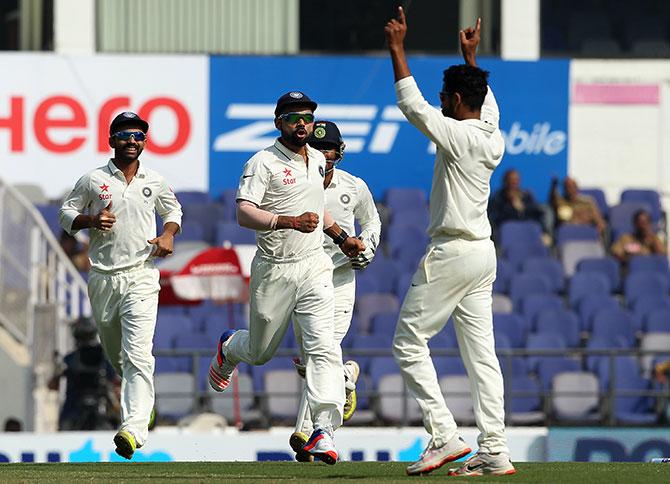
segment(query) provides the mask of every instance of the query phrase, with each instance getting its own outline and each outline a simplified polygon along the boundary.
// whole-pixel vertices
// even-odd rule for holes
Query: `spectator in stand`
[[[536,221],[544,225],[542,208],[536,201],[530,191],[521,189],[521,180],[519,172],[515,169],[509,169],[504,173],[503,180],[503,186],[493,194],[489,202],[488,214],[494,229],[498,229],[502,223],[511,220],[521,221],[526,220],[531,220]]]
[[[550,198],[552,207],[554,211],[557,225],[564,224],[586,224],[596,226],[602,238],[606,228],[606,224],[595,202],[592,197],[580,194],[578,186],[574,178],[566,177],[563,184],[564,188],[564,192],[563,196],[559,193],[558,186],[558,179],[553,177],[552,181]]]
[[[24,429],[20,420],[14,417],[9,417],[5,420],[4,427],[4,432],[20,432]]]
[[[666,247],[660,238],[655,234],[650,215],[646,210],[638,210],[633,216],[633,225],[634,229],[632,233],[625,233],[618,238],[613,244],[611,248],[612,253],[625,267],[632,256],[641,255],[666,254]]]

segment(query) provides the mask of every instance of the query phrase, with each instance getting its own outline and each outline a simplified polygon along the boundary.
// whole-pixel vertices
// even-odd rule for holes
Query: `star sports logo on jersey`
[[[394,151],[400,130],[413,129],[396,105],[350,104],[320,104],[317,113],[318,118],[331,120],[336,122],[345,140],[348,153],[359,153],[386,154]],[[243,121],[243,125],[217,135],[214,139],[213,150],[217,152],[256,152],[274,143],[276,132],[272,115],[275,105],[250,103],[232,103],[227,106],[225,115],[228,120]],[[511,155],[540,155],[554,156],[564,151],[567,145],[567,133],[562,130],[553,130],[550,122],[541,120],[529,125],[513,120],[508,126],[504,125],[501,128],[506,144],[506,154]],[[435,153],[435,146],[431,143],[427,143],[426,152]]]

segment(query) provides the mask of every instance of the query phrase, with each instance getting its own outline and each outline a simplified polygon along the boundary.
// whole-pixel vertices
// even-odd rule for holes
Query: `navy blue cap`
[[[127,111],[119,114],[114,118],[110,125],[110,135],[120,131],[120,128],[125,127],[136,127],[140,129],[145,133],[148,131],[149,127],[148,122],[140,118],[136,113]]]
[[[314,122],[314,128],[311,136],[307,142],[312,146],[319,147],[325,145],[331,145],[337,148],[339,148],[343,141],[340,131],[336,124],[330,121],[319,121]]]
[[[300,105],[304,105],[313,111],[315,111],[317,107],[317,103],[313,101],[305,94],[299,91],[290,91],[280,97],[277,101],[276,107],[274,113],[276,118],[280,114],[284,107],[293,104]]]

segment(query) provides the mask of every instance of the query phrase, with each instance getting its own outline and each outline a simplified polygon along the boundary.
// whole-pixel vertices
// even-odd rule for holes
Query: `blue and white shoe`
[[[228,386],[233,373],[235,369],[235,366],[228,363],[223,352],[224,347],[228,345],[235,330],[229,330],[222,333],[222,334],[218,343],[216,355],[213,357],[209,367],[208,378],[210,386],[217,392],[223,392]]]
[[[329,465],[335,465],[338,459],[338,453],[335,447],[333,438],[331,433],[321,428],[314,429],[314,431],[305,445],[304,445],[303,450]]]

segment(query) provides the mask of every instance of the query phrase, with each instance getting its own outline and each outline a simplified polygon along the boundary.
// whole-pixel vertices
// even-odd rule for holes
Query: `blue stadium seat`
[[[534,412],[542,412],[541,392],[541,388],[538,381],[526,375],[516,375],[511,378],[510,390],[512,392],[506,397],[510,399],[509,406],[509,412],[510,410],[512,419],[515,414]]]
[[[604,274],[610,281],[610,287],[616,292],[620,290],[621,286],[621,275],[620,264],[617,260],[610,256],[605,257],[593,258],[587,258],[580,260],[577,264],[577,272],[596,272]]]
[[[410,287],[411,281],[413,277],[413,272],[407,272],[400,274],[396,281],[394,293],[399,301],[403,301],[407,292],[408,288]]]
[[[517,245],[524,246],[542,246],[542,229],[540,223],[533,221],[507,221],[500,225],[499,232],[500,246],[503,250]]]
[[[627,347],[633,347],[635,344],[635,323],[631,313],[624,309],[620,308],[616,309],[602,309],[596,312],[593,319],[593,328],[591,337],[605,339],[612,338],[623,337],[627,343]]]
[[[199,223],[195,221],[183,220],[181,227],[181,233],[179,234],[179,238],[181,242],[186,241],[206,241],[205,231]]]
[[[366,294],[358,298],[355,303],[354,314],[358,319],[361,329],[365,333],[369,333],[370,325],[372,318],[378,314],[389,313],[397,314],[400,307],[397,297],[391,294],[383,293]]]
[[[564,224],[559,226],[556,232],[556,239],[555,241],[557,246],[561,246],[567,242],[574,241],[599,241],[600,237],[597,228],[591,225],[579,224]]]
[[[640,296],[653,294],[662,295],[668,295],[670,288],[670,280],[667,275],[659,273],[642,271],[629,274],[624,281],[624,295],[630,305]]]
[[[551,284],[551,290],[554,292],[562,292],[565,287],[565,280],[563,268],[559,261],[550,257],[530,257],[522,263],[522,272],[527,273],[532,273],[544,275],[547,277]]]
[[[610,285],[610,281],[606,276],[601,273],[595,272],[578,272],[572,276],[569,287],[568,296],[569,303],[572,308],[577,308],[582,298],[597,295],[609,295],[612,289]]]
[[[658,294],[653,293],[649,294],[644,294],[629,302],[628,306],[632,311],[635,322],[638,329],[643,328],[645,322],[648,315],[653,311],[659,309],[670,309],[670,296],[663,294]]]
[[[649,312],[643,322],[643,330],[646,332],[670,332],[670,306],[653,310]]]
[[[192,204],[205,203],[209,203],[211,200],[210,196],[208,192],[197,191],[193,190],[194,191],[181,191],[175,192],[175,195],[182,206]]]
[[[591,336],[587,342],[586,347],[589,350],[610,350],[625,349],[629,348],[628,342],[625,337],[614,335]],[[590,371],[598,373],[597,372],[602,360],[607,360],[609,356],[603,355],[592,355],[586,357],[586,368]]]
[[[436,349],[457,349],[458,345],[457,340],[454,333],[444,329],[439,332],[429,340],[428,345],[431,350]],[[454,326],[449,323],[449,325]]]
[[[207,335],[200,333],[184,333],[175,338],[175,349],[202,350],[214,350],[216,346],[216,341],[212,341]]]
[[[237,204],[236,201],[237,189],[227,189],[222,192],[220,196],[220,200],[223,206],[223,221],[236,222],[236,208]]]
[[[624,233],[629,233],[633,231],[633,223],[632,219],[635,213],[640,210],[644,210],[651,213],[651,207],[648,203],[640,202],[623,202],[615,206],[611,207],[609,220],[611,229],[613,233],[612,240],[615,240]]]
[[[578,313],[580,317],[581,325],[581,330],[589,332],[592,330],[592,326],[593,318],[597,311],[604,308],[617,309],[621,307],[620,303],[614,296],[607,294],[593,294],[581,299],[578,304]]]
[[[628,265],[629,273],[646,271],[657,272],[664,274],[670,274],[670,269],[667,255],[654,254],[656,255],[642,255],[634,256],[629,260]]]
[[[425,255],[426,247],[425,245],[421,245],[415,244],[397,248],[392,252],[392,256],[405,271],[414,272],[417,268],[420,260]]]
[[[250,229],[239,226],[236,222],[218,222],[216,226],[215,245],[219,246],[224,245],[225,242],[229,242],[233,245],[247,244],[252,245],[256,244],[255,231]]]
[[[372,275],[378,282],[378,292],[384,292],[393,293],[396,286],[396,282],[400,274],[404,272],[402,267],[392,260],[384,257],[377,255],[365,270],[356,274],[357,282],[362,274]]]
[[[512,275],[515,273],[514,268],[509,262],[503,259],[498,259],[497,262],[496,279],[493,285],[493,292],[503,294],[507,294],[509,291],[509,285]]]
[[[635,358],[628,356],[617,356],[614,362],[614,375],[610,374],[611,362],[604,358],[599,362],[598,371],[603,389],[609,388],[610,380],[614,378],[614,385],[615,392],[626,392],[637,391],[642,392],[650,390],[650,382],[641,376],[639,367]],[[657,417],[654,412],[653,399],[647,396],[637,395],[630,396],[615,396],[614,410],[617,421],[623,424],[650,424],[656,422]]]
[[[366,373],[367,373],[371,380],[374,388],[376,388],[380,379],[385,375],[394,374],[399,374],[400,370],[393,357],[376,357],[370,361],[369,366]]]
[[[192,371],[192,358],[185,356],[155,356],[155,373],[188,372]]]
[[[429,226],[430,220],[430,215],[427,207],[400,207],[393,210],[391,214],[391,223],[388,227],[393,227],[399,229],[409,227],[417,228],[425,232]]]
[[[183,217],[184,222],[196,222],[202,227],[204,234],[204,240],[210,243],[214,243],[216,232],[216,226],[217,222],[224,220],[224,210],[222,205],[218,203],[212,202],[210,203],[196,203],[186,204],[182,205]]]
[[[580,343],[580,324],[578,316],[573,312],[567,309],[562,309],[558,310],[552,309],[547,309],[539,312],[536,321],[536,325],[535,329],[537,333],[550,333],[562,335],[565,339],[566,343],[568,347],[578,347]]]
[[[564,356],[549,356],[547,357],[539,357],[537,365],[537,372],[541,387],[546,391],[552,387],[552,383],[553,377],[559,373],[569,371],[579,371],[581,370],[579,362]]]
[[[589,196],[593,198],[602,216],[607,219],[609,216],[609,207],[607,203],[605,195],[602,189],[596,188],[584,188],[579,190],[580,194]]]
[[[384,313],[378,314],[372,317],[370,324],[370,334],[382,334],[393,335],[394,333],[398,318],[398,313]]]
[[[551,309],[560,310],[565,308],[565,303],[563,298],[555,294],[530,294],[522,299],[521,304],[521,311],[525,318],[529,329],[535,328],[535,323],[537,316],[541,311]]]
[[[461,356],[447,356],[445,357],[434,357],[434,363],[438,376],[451,375],[466,375],[467,372]]]
[[[659,193],[655,190],[643,189],[626,189],[621,194],[621,202],[624,203],[630,202],[635,203],[645,203],[649,205],[651,218],[654,224],[658,224],[662,217],[663,212]]]
[[[388,188],[385,194],[385,203],[391,211],[412,208],[425,208],[427,204],[425,192],[421,189],[417,188]]]
[[[521,300],[526,296],[530,294],[547,294],[551,293],[551,284],[545,276],[534,274],[516,274],[511,278],[510,291],[509,295],[514,304],[515,309],[519,309],[521,306]]]
[[[517,356],[513,356],[501,355],[499,359],[501,370],[505,379],[528,375],[529,369],[527,360],[525,357]]]
[[[532,333],[527,336],[526,349],[529,350],[548,350],[565,349],[567,346],[565,339],[562,335],[554,333]],[[548,357],[535,355],[527,357],[527,361],[529,370],[536,371],[538,362]]]
[[[376,275],[366,270],[357,274],[356,275],[356,286],[355,290],[357,298],[365,294],[386,292],[390,291],[384,291],[381,287],[382,281]]]
[[[412,226],[408,227],[389,227],[385,232],[385,244],[390,253],[395,256],[395,252],[400,252],[406,249],[415,248],[417,247],[424,251],[429,241],[428,235],[426,234],[424,230]]]
[[[564,243],[558,247],[559,258],[563,266],[566,277],[572,277],[575,273],[579,262],[585,259],[592,258],[601,258],[605,256],[605,252],[601,241],[569,241]]]
[[[53,233],[57,240],[58,239],[62,230],[59,223],[59,218],[58,214],[61,206],[54,204],[48,204],[46,205],[37,205],[36,207]]]
[[[496,335],[500,332],[504,333],[509,339],[511,347],[516,348],[522,348],[525,346],[526,336],[526,323],[524,322],[522,317],[516,314],[493,314],[493,325]]]
[[[549,256],[549,249],[543,245],[528,245],[520,244],[518,245],[514,245],[503,249],[503,254],[505,258],[511,265],[514,270],[520,269],[524,261],[531,257],[545,258]]]

